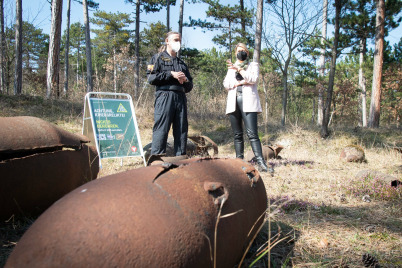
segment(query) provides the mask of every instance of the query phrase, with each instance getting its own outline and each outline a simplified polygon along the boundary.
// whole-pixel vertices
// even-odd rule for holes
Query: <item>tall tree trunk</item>
[[[258,0],[257,3],[257,10],[256,25],[255,42],[254,47],[253,62],[257,62],[259,65],[260,61],[261,47],[262,32],[263,12],[263,0]],[[265,85],[265,81],[263,79],[263,86],[265,98],[265,128],[265,133],[268,133],[268,122],[267,97],[267,93]],[[244,2],[241,0],[241,4]]]
[[[6,93],[5,86],[5,77],[4,72],[5,66],[4,58],[5,50],[5,46],[4,41],[5,43],[4,32],[4,0],[0,0],[0,92],[4,93],[5,91]]]
[[[316,99],[312,98],[312,103],[313,107],[312,112],[311,123],[314,124],[315,118],[315,107],[316,109],[315,104],[315,100]]]
[[[62,0],[52,0],[52,9],[51,28],[49,44],[48,62],[47,69],[47,88],[46,97],[50,98],[52,92],[55,92],[57,97],[59,97],[59,62],[61,34],[62,10]]]
[[[229,53],[231,59],[232,57],[232,35],[231,26],[231,22],[229,21],[228,31],[229,35],[228,33],[229,39]],[[236,55],[235,58],[236,60]]]
[[[359,84],[361,91],[361,105],[362,121],[362,125],[363,127],[367,127],[367,117],[366,110],[367,112],[366,101],[366,81],[363,70],[365,52],[366,50],[366,40],[365,38],[361,38],[360,42],[359,69]]]
[[[68,89],[69,75],[69,47],[70,43],[69,39],[70,21],[70,12],[71,0],[68,0],[67,3],[67,26],[65,50],[65,72],[64,91],[64,95],[67,96]]]
[[[328,86],[326,94],[326,102],[323,111],[323,123],[321,129],[321,137],[325,138],[329,136],[329,130],[328,128],[330,120],[330,113],[332,96],[334,83],[335,73],[336,69],[337,51],[339,38],[340,26],[340,15],[342,7],[342,0],[335,0],[335,6],[336,10],[335,17],[335,28],[334,41],[332,49],[332,55],[330,73]]]
[[[328,0],[323,0],[323,14],[322,25],[322,29],[321,46],[322,44],[320,59],[320,63],[319,76],[321,77],[321,81],[319,85],[318,92],[317,109],[318,107],[317,114],[317,125],[320,126],[322,125],[323,111],[323,98],[324,86],[323,81],[325,69],[325,51],[326,53],[325,44],[326,44],[327,20]]]
[[[180,0],[180,7],[179,24],[179,33],[182,38],[183,22],[184,6],[184,0]],[[180,56],[180,50],[177,55],[179,58]]]
[[[113,76],[114,88],[114,92],[117,93],[117,76],[116,59],[116,49],[114,45],[113,50]]]
[[[84,21],[85,27],[85,34],[86,46],[87,74],[87,92],[91,92],[93,91],[92,72],[92,65],[91,46],[90,31],[89,20],[88,7],[87,0],[83,0]]]
[[[384,37],[384,24],[385,8],[385,4],[384,0],[376,0],[376,26],[375,47],[374,60],[372,89],[370,109],[368,126],[372,128],[379,128],[380,114],[381,86],[382,78],[383,55]]]
[[[11,65],[12,61],[9,57],[9,55],[2,55],[4,56],[5,64],[5,70],[4,74],[5,78],[4,83],[5,81],[6,94],[9,95],[10,93],[11,72]],[[7,38],[5,38],[5,51],[9,51],[10,45],[10,40]]]
[[[281,121],[281,125],[284,126],[285,126],[286,118],[287,102],[288,94],[288,86],[287,82],[288,72],[287,74],[288,67],[290,63],[291,58],[291,54],[289,54],[289,56],[286,61],[285,64],[282,74],[283,75],[282,82],[283,93],[282,96],[282,102]]]
[[[170,0],[166,0],[167,12],[167,24],[166,22],[167,32],[171,31],[170,30]]]
[[[246,22],[243,14],[244,10],[244,0],[240,0],[240,9],[242,13],[241,18],[241,24],[242,34],[245,34],[246,32]],[[257,5],[257,13],[258,11],[258,7],[259,9],[258,5],[260,5],[258,0]],[[257,19],[258,22],[258,17]],[[258,16],[258,14],[256,15]]]
[[[281,119],[281,125],[284,126],[285,126],[286,118],[287,100],[288,93],[287,82],[287,73],[283,73],[282,84],[283,91],[282,94],[282,102]]]
[[[80,64],[79,66],[80,50],[80,46],[81,42],[79,41],[78,40],[77,54],[76,69],[76,88],[78,88],[79,82],[79,70]],[[80,38],[81,40],[81,37]]]
[[[94,65],[95,69],[96,85],[95,91],[100,91],[100,81],[98,69],[98,64],[95,63]],[[94,56],[96,59],[97,52],[95,48],[94,52]]]
[[[257,11],[256,26],[255,43],[254,48],[253,61],[258,63],[260,62],[261,42],[262,29],[263,15],[263,0],[258,0],[257,5]],[[243,2],[242,0],[241,3]]]
[[[139,89],[139,42],[139,37],[140,33],[139,29],[140,25],[140,0],[137,0],[136,5],[136,21],[135,40],[135,65],[134,84],[134,97],[137,98],[137,96]]]
[[[22,92],[22,0],[16,0],[16,15],[15,36],[15,71],[14,78],[15,76],[14,83],[14,95],[20,95]]]
[[[266,82],[264,78],[264,75],[261,75],[263,87],[264,95],[264,110],[265,118],[264,122],[265,128],[264,127],[265,133],[268,133],[268,115],[269,117],[268,110],[268,89],[267,91],[268,85],[267,87]],[[267,134],[266,137],[268,137]],[[268,142],[268,140],[265,141]]]

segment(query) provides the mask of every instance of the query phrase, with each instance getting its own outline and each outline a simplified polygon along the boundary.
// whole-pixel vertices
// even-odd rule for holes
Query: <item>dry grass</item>
[[[295,207],[301,209],[283,210],[272,220],[283,224],[295,233],[288,265],[298,267],[314,266],[339,267],[345,266],[352,267],[362,267],[361,256],[367,252],[376,257],[381,264],[396,267],[402,267],[402,199],[401,195],[387,202],[374,200],[369,203],[362,200],[361,196],[357,197],[345,193],[345,185],[356,183],[355,176],[361,169],[371,169],[391,175],[401,180],[402,175],[401,154],[384,145],[400,142],[401,131],[394,130],[371,131],[367,130],[357,133],[345,131],[335,131],[330,139],[324,140],[318,137],[317,130],[304,130],[300,128],[291,128],[279,134],[277,141],[287,145],[285,149],[281,152],[282,160],[271,160],[270,163],[276,168],[274,177],[263,175],[268,195],[271,199],[276,200],[282,198],[295,200]],[[341,149],[349,144],[360,144],[365,150],[368,163],[346,163],[339,159]]]
[[[282,144],[286,148],[280,153],[281,159],[268,161],[275,169],[274,176],[262,174],[270,202],[270,220],[259,234],[249,252],[244,263],[249,264],[257,258],[256,254],[264,249],[268,240],[273,243],[287,237],[273,248],[271,252],[260,259],[253,267],[341,267],[362,267],[362,254],[368,253],[376,258],[383,267],[402,267],[402,199],[400,195],[388,201],[377,200],[372,198],[371,202],[364,202],[361,197],[355,197],[345,191],[345,186],[356,183],[355,174],[364,169],[372,169],[402,179],[402,155],[389,146],[394,145],[401,146],[401,130],[393,129],[368,130],[362,129],[334,129],[330,138],[325,140],[319,137],[319,129],[314,127],[304,128],[292,126],[285,128],[270,124],[263,140],[266,144]],[[82,116],[82,102],[45,101],[39,98],[28,97],[19,99],[0,96],[0,116],[31,115],[43,118],[73,132],[81,132]],[[231,134],[227,119],[221,116],[201,117],[190,113],[190,134],[200,134],[209,136],[218,144],[221,157],[234,157]],[[0,224],[2,245],[0,259],[0,267],[4,264],[7,256],[24,231],[34,219],[21,219]],[[104,160],[99,176],[103,176],[143,166],[142,160],[138,158],[123,159],[123,166],[119,160]],[[141,107],[136,111],[143,146],[151,141],[152,112]],[[342,148],[350,144],[357,144],[365,150],[367,163],[346,163],[339,159]]]

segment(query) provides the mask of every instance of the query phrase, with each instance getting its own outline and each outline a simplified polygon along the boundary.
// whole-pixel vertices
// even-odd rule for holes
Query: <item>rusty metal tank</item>
[[[72,190],[85,183],[96,178],[99,170],[96,148],[85,145],[89,140],[84,136],[71,133],[41,119],[34,117],[24,116],[20,117],[0,117],[0,219],[7,219],[13,216],[22,215],[29,216],[41,213],[57,200]]]
[[[264,159],[267,161],[270,159],[278,159],[282,158],[279,156],[279,154],[283,148],[284,147],[279,145],[275,146],[269,146],[263,145],[262,147],[262,151]],[[246,155],[245,156],[245,160],[249,162],[254,160],[254,153],[251,151],[247,151]]]
[[[218,267],[232,267],[239,262],[247,246],[263,221],[267,204],[266,190],[258,172],[248,163],[239,159],[192,159],[145,167],[116,174],[94,180],[78,188],[62,198],[41,215],[23,236],[8,259],[5,267],[190,267],[194,268],[201,267]]]

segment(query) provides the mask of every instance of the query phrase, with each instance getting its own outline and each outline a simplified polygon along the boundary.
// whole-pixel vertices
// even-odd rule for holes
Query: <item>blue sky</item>
[[[50,33],[50,23],[51,17],[50,6],[47,0],[22,0],[23,4],[23,19],[42,29],[46,33]],[[200,49],[207,49],[213,46],[212,39],[214,34],[208,31],[204,33],[199,29],[185,27],[183,30],[183,44],[188,47]],[[133,19],[135,18],[135,7],[130,4],[126,4],[124,0],[96,0],[99,4],[99,10],[115,13],[119,12],[131,14]],[[191,4],[185,3],[184,10],[184,20],[187,21],[189,17],[205,19],[205,12],[207,5],[203,4]],[[158,13],[145,14],[145,12],[141,13],[141,23],[140,28],[141,30],[151,23],[160,21],[165,24],[166,22],[166,11],[164,10]],[[71,16],[70,23],[79,22],[83,23],[83,9],[82,5],[72,0],[71,5]],[[177,1],[177,5],[170,8],[170,27],[177,32],[178,28],[179,9],[180,1]],[[14,19],[15,0],[5,0],[4,8],[6,16],[9,10],[9,21]],[[63,32],[66,26],[67,0],[63,0],[63,15],[62,24]],[[233,1],[227,0],[221,3],[233,3]],[[135,29],[134,23],[131,28]],[[90,15],[94,12],[90,11]]]
[[[46,33],[50,33],[50,23],[51,17],[50,6],[47,0],[22,0],[23,4],[23,19],[42,29]],[[204,34],[200,29],[186,28],[183,29],[183,44],[187,47],[200,49],[198,50],[207,49],[216,46],[212,41],[214,33],[207,30]],[[119,12],[132,14],[133,19],[135,8],[132,4],[126,4],[124,0],[96,0],[99,4],[99,9],[107,12],[111,12],[115,13]],[[205,12],[207,4],[191,4],[185,3],[184,14],[184,20],[187,21],[189,16],[202,19],[206,18]],[[158,13],[153,13],[149,14],[141,13],[141,30],[150,23],[160,21],[166,24],[166,11],[164,10]],[[15,0],[4,0],[5,24],[9,25],[13,23],[15,10]],[[71,23],[79,21],[83,24],[83,10],[82,5],[72,0],[71,7]],[[170,8],[170,25],[173,30],[178,30],[179,5],[180,1],[177,1],[177,5]],[[402,34],[402,25],[390,33],[386,40],[391,42],[391,44],[398,42]],[[63,11],[62,28],[65,29],[66,25],[67,0],[63,0]],[[226,4],[233,4],[238,1],[230,0],[222,0],[221,3]],[[256,3],[256,1],[246,1],[244,2],[247,6],[250,2]],[[328,33],[329,37],[332,34]],[[132,27],[134,30],[134,23]],[[90,11],[90,14],[94,13]]]

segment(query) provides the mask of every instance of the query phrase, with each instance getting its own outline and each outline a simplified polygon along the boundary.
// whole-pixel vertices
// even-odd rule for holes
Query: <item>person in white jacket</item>
[[[259,65],[256,61],[248,63],[249,51],[244,43],[238,43],[235,50],[237,59],[234,64],[228,59],[227,64],[228,70],[225,78],[223,84],[228,93],[227,98],[226,114],[228,115],[234,135],[234,145],[237,158],[244,159],[243,121],[256,161],[259,171],[266,172],[270,170],[267,165],[262,153],[262,148],[258,133],[257,115],[262,112],[260,101],[257,89],[257,85],[259,73]]]

